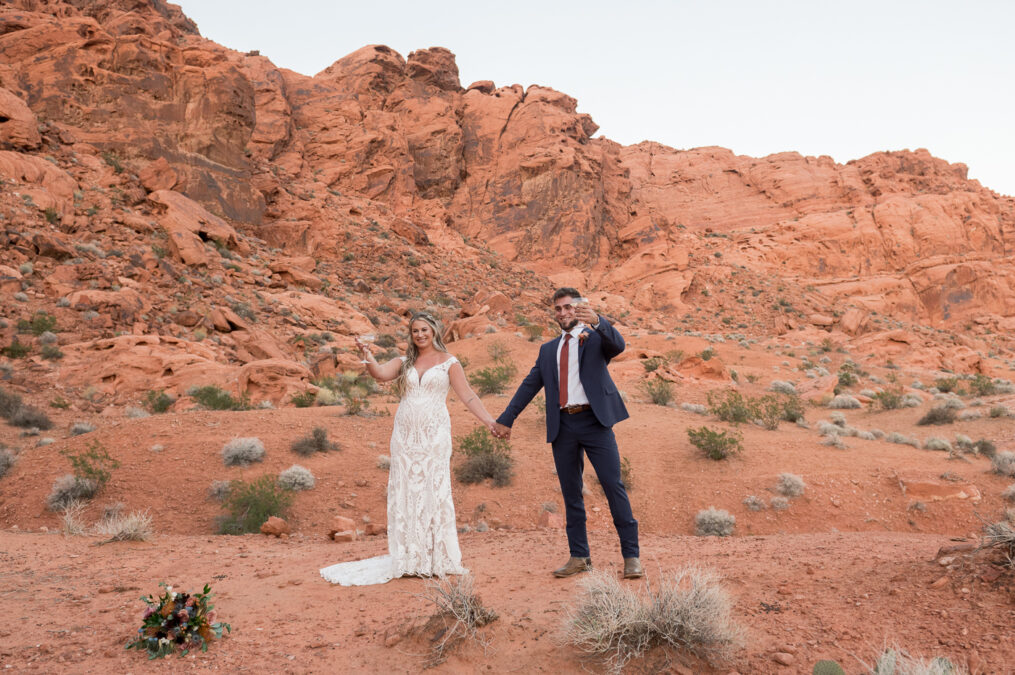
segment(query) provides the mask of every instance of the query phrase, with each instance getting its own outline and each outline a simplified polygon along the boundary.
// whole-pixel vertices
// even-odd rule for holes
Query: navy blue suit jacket
[[[607,369],[611,359],[625,350],[625,342],[619,332],[604,318],[600,317],[598,329],[585,328],[588,337],[579,346],[579,375],[593,412],[601,425],[610,427],[630,416]],[[515,419],[542,388],[545,394],[546,412],[547,442],[552,443],[558,435],[560,424],[559,385],[559,371],[557,361],[557,349],[561,336],[541,345],[536,363],[524,379],[507,407],[496,421],[511,428]]]

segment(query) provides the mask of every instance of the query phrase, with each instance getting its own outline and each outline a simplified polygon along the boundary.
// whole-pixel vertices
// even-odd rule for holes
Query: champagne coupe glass
[[[360,341],[366,343],[373,343],[376,339],[376,334],[363,334],[358,336]],[[362,359],[360,362],[363,364],[368,364],[372,362],[367,359]]]

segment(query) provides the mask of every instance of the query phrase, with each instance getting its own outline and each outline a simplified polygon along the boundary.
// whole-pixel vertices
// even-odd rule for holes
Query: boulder
[[[38,130],[38,122],[35,115],[23,100],[7,89],[0,87],[0,133],[0,148],[22,150],[35,150],[41,145],[42,140]]]
[[[275,516],[270,516],[267,521],[261,525],[260,529],[261,533],[269,536],[273,536],[277,538],[291,533],[290,526],[285,520]]]

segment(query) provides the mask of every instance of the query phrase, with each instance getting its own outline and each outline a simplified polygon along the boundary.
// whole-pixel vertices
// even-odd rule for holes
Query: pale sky
[[[175,0],[207,38],[240,52],[256,49],[278,65],[310,76],[366,44],[386,44],[404,56],[417,49],[441,45],[455,53],[463,87],[476,80],[493,80],[497,86],[540,84],[568,94],[600,125],[599,134],[626,145],[652,139],[678,149],[717,145],[756,158],[782,151],[831,156],[840,163],[882,150],[927,148],[934,156],[969,166],[969,177],[1002,194],[1015,196],[1015,2],[999,0],[704,1],[600,1],[516,0],[512,2],[291,0]]]

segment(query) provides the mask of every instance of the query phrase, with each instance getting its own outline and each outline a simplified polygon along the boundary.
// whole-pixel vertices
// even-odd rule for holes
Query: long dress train
[[[395,415],[390,446],[390,468],[387,496],[387,530],[389,554],[363,560],[340,563],[320,570],[322,577],[328,581],[346,586],[380,584],[403,575],[438,576],[467,573],[462,566],[451,487],[450,461],[452,450],[450,419],[445,403],[450,383],[448,371],[456,359],[452,357],[444,362],[425,370],[421,378],[414,367],[409,370],[405,392]]]

